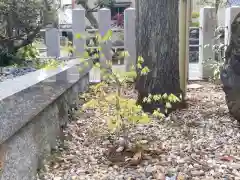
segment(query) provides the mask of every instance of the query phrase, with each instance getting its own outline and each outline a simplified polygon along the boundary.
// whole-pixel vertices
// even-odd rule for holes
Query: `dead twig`
[[[192,161],[197,163],[201,165],[202,165],[202,166],[206,171],[210,171],[208,170],[215,168],[210,166],[206,163],[200,162],[200,161],[196,159],[191,156],[190,157]]]

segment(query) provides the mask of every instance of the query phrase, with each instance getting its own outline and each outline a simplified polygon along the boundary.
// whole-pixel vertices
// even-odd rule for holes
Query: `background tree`
[[[95,7],[90,7],[88,3],[88,0],[76,0],[76,3],[81,5],[86,11],[86,17],[89,21],[93,27],[97,29],[98,27],[98,22],[93,13],[93,12],[97,12],[98,10],[99,9],[105,7],[110,7],[108,8],[112,7],[115,2],[115,0],[96,0],[94,4],[95,4]]]
[[[147,75],[142,76],[139,72],[136,84],[136,88],[139,94],[138,99],[138,103],[140,103],[145,111],[152,111],[157,108],[163,108],[163,104],[159,103],[143,103],[143,98],[147,96],[150,92],[153,95],[157,94],[172,93],[176,95],[180,95],[181,94],[179,78],[179,50],[178,46],[179,42],[179,0],[153,0],[149,1],[143,0],[137,0],[136,3],[136,37],[137,53],[137,57],[142,56],[144,61],[143,67],[147,66],[150,71]]]
[[[6,58],[6,53],[11,55],[11,57],[15,55],[20,48],[28,45],[32,43],[41,29],[45,27],[46,25],[51,24],[56,26],[57,18],[56,14],[57,10],[57,2],[54,0],[1,0],[0,3],[0,49],[1,55],[0,64],[6,65],[10,64],[10,59]]]
[[[20,48],[33,42],[34,38],[40,31],[43,28],[48,24],[53,24],[51,23],[57,22],[54,15],[56,11],[53,0],[1,0],[0,5],[0,22],[1,26],[0,31],[0,43],[1,49],[5,48],[8,49],[8,52],[16,52]]]
[[[98,29],[98,22],[95,16],[94,17],[94,13],[98,12],[99,9],[102,8],[106,7],[110,9],[114,6],[114,3],[116,3],[116,0],[95,0],[94,5],[94,7],[91,7],[89,1],[87,0],[76,0],[76,4],[81,5],[86,11],[86,17],[90,23],[92,27],[88,27],[87,25],[87,28],[92,28]],[[98,46],[99,44],[99,43],[95,37],[90,37],[86,39],[86,44],[90,46]],[[124,19],[122,15],[117,15],[112,19],[116,20],[116,24],[117,26],[122,28],[124,23]],[[117,57],[119,60],[119,56],[124,49],[120,49],[114,50],[116,49],[112,48],[113,58],[114,64],[117,60],[116,61]],[[124,42],[122,38],[119,40],[114,40],[112,43],[113,46],[124,46]],[[91,50],[89,49],[87,50],[90,56],[95,54],[99,54],[99,50],[95,49],[96,50]],[[99,60],[98,58],[94,58],[98,61]],[[123,62],[123,58],[121,58],[122,63]]]
[[[200,4],[203,5],[208,5],[214,7],[215,7],[216,13],[217,13],[220,7],[225,7],[225,6],[230,4],[229,0],[200,0]]]

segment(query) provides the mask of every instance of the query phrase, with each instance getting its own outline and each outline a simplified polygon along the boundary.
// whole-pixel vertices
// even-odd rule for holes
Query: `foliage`
[[[95,5],[99,5],[101,7],[110,7],[114,4],[115,0],[96,0]]]
[[[6,50],[0,50],[0,67],[3,66],[3,67],[8,66],[15,64],[21,64],[24,60],[20,58],[19,58],[12,54],[7,52]]]
[[[200,15],[199,12],[192,12],[192,18],[199,18]]]
[[[65,63],[55,59],[48,59],[44,60],[36,59],[34,62],[34,67],[38,69],[44,69],[49,70],[57,68],[55,67],[63,66],[64,64]]]
[[[7,53],[15,54],[19,49],[32,43],[37,35],[43,27],[49,24],[54,24],[57,18],[56,13],[57,7],[54,0],[27,0],[29,1],[23,0],[0,0],[0,22],[1,26],[0,33],[0,49],[9,52]]]
[[[36,59],[39,55],[40,53],[35,44],[33,43],[34,44],[30,44],[19,49],[17,52],[16,56],[26,60],[31,60]]]
[[[115,0],[97,0],[93,3],[96,5],[102,5],[107,6],[111,5],[114,1]],[[88,0],[76,0],[75,2],[78,4],[88,3]]]
[[[213,41],[218,43],[215,44],[211,47],[215,55],[215,61],[214,61],[211,59],[205,60],[206,64],[206,66],[210,66],[213,70],[213,76],[211,77],[210,78],[215,81],[220,80],[220,71],[224,64],[225,60],[224,53],[224,48],[227,46],[219,40],[222,36],[222,32],[223,32],[221,27],[217,27],[215,30],[215,35]],[[205,48],[211,46],[208,44],[203,47]],[[207,62],[211,61],[210,62],[210,63]]]
[[[201,5],[205,5],[213,7],[215,7],[216,11],[217,14],[219,8],[222,7],[226,7],[224,6],[232,4],[228,1],[230,0],[199,0],[199,4]]]

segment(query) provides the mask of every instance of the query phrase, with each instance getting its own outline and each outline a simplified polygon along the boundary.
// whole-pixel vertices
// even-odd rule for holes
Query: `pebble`
[[[110,145],[112,143],[108,140],[105,141],[104,140],[102,144],[105,145]]]
[[[148,165],[145,170],[147,173],[152,173],[156,171],[156,167],[154,166]]]
[[[177,177],[175,176],[170,176],[172,177],[167,176],[166,178],[165,176],[165,180],[176,180]]]
[[[0,75],[0,82],[8,79],[12,79],[16,77],[24,75],[28,73],[36,71],[36,69],[31,67],[18,67],[20,68],[16,67],[5,67],[0,71],[2,71]]]
[[[186,86],[188,87],[186,88],[192,89],[196,89],[204,87],[203,86],[199,84],[191,84]]]
[[[240,169],[240,164],[238,163],[231,163],[229,166],[230,168],[235,169]]]
[[[52,180],[61,180],[63,178],[59,177],[54,177],[54,179]]]
[[[192,166],[197,169],[201,169],[202,167],[202,165],[198,164],[197,165],[196,163]]]
[[[165,180],[166,178],[164,174],[162,173],[157,173],[153,175],[154,178],[158,180]]]
[[[117,153],[118,151],[118,153],[123,151],[125,147],[123,146],[121,146],[117,148],[116,151]]]
[[[185,163],[185,159],[180,159],[176,162],[179,164],[184,164]]]
[[[192,170],[194,171],[191,171],[191,175],[194,176],[203,176],[205,174],[203,170],[198,170],[200,171],[196,170]]]

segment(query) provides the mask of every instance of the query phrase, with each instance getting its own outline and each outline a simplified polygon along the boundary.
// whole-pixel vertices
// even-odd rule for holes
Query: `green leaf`
[[[160,109],[156,109],[158,110],[154,110],[153,115],[155,117],[161,119],[166,116],[160,112]]]
[[[146,97],[145,98],[144,96],[143,101],[145,104],[148,100],[148,98]]]
[[[113,31],[112,33],[112,30],[108,30],[110,31],[106,31],[108,32],[103,36],[102,41],[104,41],[104,42],[111,39]]]
[[[141,71],[141,75],[147,75],[150,71],[148,67],[146,65]]]
[[[98,104],[97,100],[93,99],[87,102],[88,103],[83,104],[82,109],[85,110],[91,108],[89,109],[93,109],[96,108]]]
[[[141,118],[137,121],[139,122],[137,123],[146,124],[150,122],[150,118],[149,117],[146,113],[142,113],[142,114]]]
[[[88,67],[89,64],[86,60],[83,64],[84,67]]]
[[[180,102],[180,99],[178,97],[171,93],[168,97],[168,100],[171,102],[175,102],[173,103]]]
[[[166,108],[170,109],[168,108],[172,108],[172,107],[171,103],[168,102],[167,101],[165,107],[166,105]]]
[[[90,57],[88,52],[86,50],[83,55],[84,58],[89,58]]]
[[[165,92],[162,96],[163,99],[167,99],[168,97],[168,96]]]
[[[142,56],[140,56],[139,55],[138,60],[137,62],[141,64],[145,61],[144,60]]]
[[[76,39],[81,39],[82,36],[78,33],[75,35]]]
[[[112,119],[110,119],[107,121],[108,127],[112,132],[116,131],[116,129],[118,129],[121,125],[121,121],[117,120],[114,116]]]
[[[125,51],[121,52],[121,57],[129,57],[129,55],[128,51]]]
[[[138,62],[137,67],[138,69],[142,69],[142,65],[139,63]]]
[[[153,99],[154,101],[158,101],[161,100],[161,95],[153,95]]]
[[[80,63],[84,62],[86,60],[83,58],[79,58]]]
[[[150,97],[149,99],[148,97],[147,102],[148,103],[150,104],[152,102]]]
[[[165,113],[167,114],[168,113],[168,109],[165,109]]]

